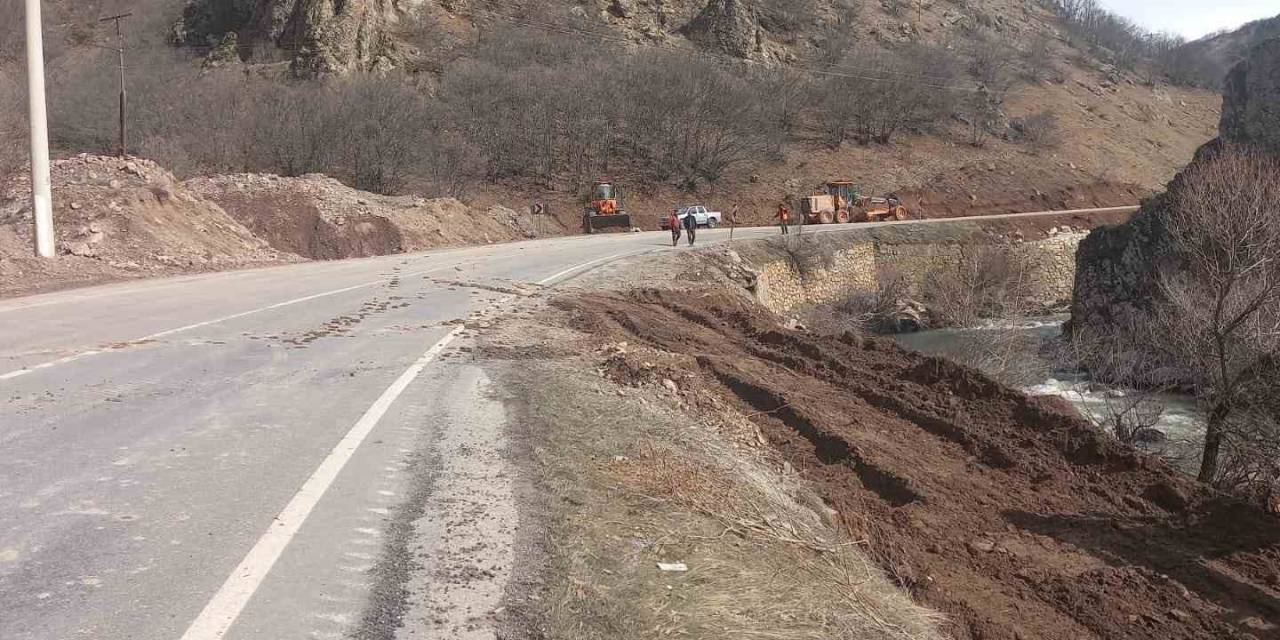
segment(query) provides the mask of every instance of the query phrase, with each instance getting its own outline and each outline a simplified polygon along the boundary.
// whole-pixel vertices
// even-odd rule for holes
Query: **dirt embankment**
[[[429,199],[410,196],[384,196],[355,190],[329,177],[314,175],[291,178],[256,173],[199,178],[187,181],[183,186],[217,204],[277,249],[313,259],[335,259],[384,255],[443,247],[526,239],[564,233],[562,228],[546,220],[499,206],[479,210],[452,198]]]
[[[1280,634],[1280,527],[1275,519],[1243,503],[1206,490],[1157,461],[1119,444],[1047,401],[1031,398],[953,363],[908,352],[889,341],[788,331],[745,296],[731,293],[641,290],[624,293],[585,292],[559,300],[577,328],[608,342],[625,341],[666,355],[640,358],[618,353],[602,362],[607,375],[625,385],[661,389],[666,380],[680,380],[681,393],[703,411],[726,405],[748,417],[782,458],[816,489],[854,539],[865,539],[883,567],[917,599],[949,616],[948,631],[957,639],[1068,639],[1091,638],[1176,639],[1271,638]]]
[[[534,216],[498,206],[474,207],[451,198],[386,197],[351,189],[333,179],[317,175],[289,178],[252,174],[207,177],[181,181],[156,163],[143,159],[82,155],[52,163],[57,261],[34,258],[29,176],[22,172],[0,188],[0,297],[122,280],[281,264],[306,259],[343,259],[412,252],[444,246],[472,245],[564,234],[566,229],[549,216]]]
[[[56,261],[34,258],[29,176],[20,174],[9,185],[0,185],[0,296],[119,280],[295,262],[297,257],[275,250],[215,204],[189,191],[168,172],[148,160],[81,156],[52,163],[55,225],[60,256]]]

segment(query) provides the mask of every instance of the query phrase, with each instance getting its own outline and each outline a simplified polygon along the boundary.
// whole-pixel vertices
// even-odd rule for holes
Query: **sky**
[[[1280,15],[1280,0],[1154,0],[1100,0],[1102,4],[1114,12],[1127,17],[1149,30],[1157,32],[1165,31],[1194,39],[1222,29],[1234,29],[1253,20]]]

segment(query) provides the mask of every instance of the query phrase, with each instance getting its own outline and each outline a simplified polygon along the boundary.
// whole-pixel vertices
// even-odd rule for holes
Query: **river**
[[[1079,371],[1065,368],[1054,354],[1061,343],[1062,326],[1069,316],[1061,315],[990,323],[979,327],[933,330],[894,336],[900,344],[925,354],[941,356],[979,368],[1030,394],[1059,396],[1067,400],[1086,418],[1098,425],[1113,413],[1130,409],[1151,417],[1153,427],[1161,436],[1153,435],[1138,446],[1168,458],[1180,467],[1192,471],[1198,463],[1199,443],[1203,436],[1204,415],[1193,398],[1188,396],[1144,392],[1104,385],[1091,380]]]

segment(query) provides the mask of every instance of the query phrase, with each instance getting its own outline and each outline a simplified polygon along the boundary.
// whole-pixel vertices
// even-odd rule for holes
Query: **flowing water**
[[[1184,468],[1191,469],[1198,463],[1196,452],[1203,434],[1204,414],[1192,397],[1173,394],[1159,394],[1114,387],[1095,382],[1079,371],[1064,368],[1052,354],[1061,339],[1062,327],[1068,316],[1051,316],[993,323],[971,328],[941,329],[894,336],[900,344],[925,354],[943,356],[984,370],[1030,394],[1059,396],[1067,400],[1086,418],[1097,424],[1104,423],[1109,415],[1137,406],[1160,435],[1154,434],[1139,446],[1171,458]]]

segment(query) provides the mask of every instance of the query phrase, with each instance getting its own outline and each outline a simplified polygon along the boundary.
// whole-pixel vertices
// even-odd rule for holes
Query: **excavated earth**
[[[1054,402],[1024,395],[960,365],[910,352],[885,339],[805,334],[786,329],[748,298],[723,291],[708,293],[646,289],[620,293],[584,292],[559,299],[575,327],[609,341],[645,345],[670,355],[659,362],[618,353],[604,364],[605,373],[622,384],[660,387],[664,378],[678,380],[690,397],[717,397],[749,415],[783,459],[813,484],[855,539],[864,539],[882,566],[919,600],[949,617],[949,632],[957,639],[1079,640],[1084,638],[1165,639],[1280,638],[1280,522],[1242,502],[1206,490],[1158,461],[1112,441]]]

